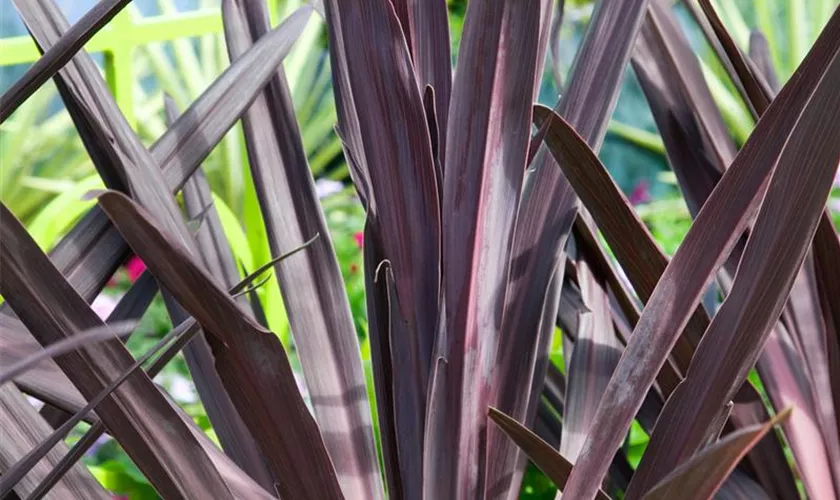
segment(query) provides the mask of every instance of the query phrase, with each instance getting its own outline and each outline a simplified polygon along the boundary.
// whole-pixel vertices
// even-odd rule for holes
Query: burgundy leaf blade
[[[143,259],[149,268],[203,327],[214,355],[216,368],[230,396],[261,448],[278,482],[278,489],[284,497],[291,495],[312,495],[319,498],[340,498],[341,494],[336,474],[320,433],[299,392],[284,349],[275,335],[257,325],[239,309],[227,293],[219,289],[212,279],[188,257],[188,251],[171,239],[133,202],[121,194],[109,192],[99,197],[99,203],[120,230],[126,240]],[[275,398],[267,399],[263,394],[276,394]],[[276,432],[281,426],[287,432]]]
[[[75,24],[48,50],[29,68],[25,74],[11,85],[0,97],[0,124],[7,119],[17,108],[21,104],[48,80],[81,49],[88,40],[100,30],[130,2],[130,0],[108,0],[98,3]]]
[[[399,436],[398,458],[404,493],[413,498],[422,494],[422,475],[425,405],[437,329],[440,282],[440,197],[430,135],[419,86],[403,31],[392,3],[384,0],[354,0],[350,2],[331,0],[325,3],[330,39],[331,66],[340,128],[350,154],[352,170],[370,218],[375,218],[381,257],[393,274],[394,288],[391,298],[389,324],[401,323],[400,334],[390,336],[394,391],[402,396],[394,399],[395,429]],[[378,407],[379,412],[390,410]]]
[[[641,388],[649,387],[676,339],[675,335],[688,319],[688,313],[695,308],[704,287],[711,275],[724,261],[727,253],[743,230],[755,201],[764,190],[772,169],[801,111],[838,47],[837,30],[840,26],[840,16],[836,16],[823,33],[797,73],[768,109],[753,134],[708,200],[656,288],[625,351],[594,420],[601,432],[597,437],[593,436],[570,478],[569,487],[574,496],[587,497],[592,495],[608,464],[604,458],[617,448],[640,403],[638,394],[628,398],[628,387]]]
[[[486,412],[494,385],[492,370],[501,322],[514,226],[530,139],[529,126],[534,95],[521,90],[535,88],[540,25],[543,7],[542,2],[473,2],[468,5],[449,113],[445,157],[442,215],[445,221],[442,244],[445,263],[444,281],[447,381],[439,387],[446,392],[445,400],[448,407],[439,414],[451,419],[444,428],[452,429],[448,436],[430,436],[456,448],[438,447],[441,455],[424,457],[452,474],[436,478],[439,489],[424,494],[442,497],[457,495],[470,497],[482,495],[484,479],[482,442],[485,438]],[[477,473],[471,471],[478,465]]]
[[[260,204],[272,255],[283,254],[298,242],[318,234],[322,235],[299,255],[278,263],[275,268],[305,380],[319,425],[331,431],[325,437],[327,448],[333,458],[344,494],[349,498],[377,498],[383,495],[358,340],[341,274],[323,213],[315,191],[314,180],[308,166],[285,75],[281,69],[242,118],[251,170]],[[233,61],[252,45],[252,40],[265,35],[269,25],[267,9],[262,3],[227,1],[222,4],[228,48]]]
[[[547,353],[532,350],[538,343],[541,317],[555,318],[558,303],[546,303],[549,289],[559,296],[563,268],[556,265],[565,261],[563,250],[578,209],[578,199],[546,148],[541,148],[537,153],[527,175],[518,214],[504,316],[496,364],[499,381],[494,405],[520,421],[536,413],[536,408],[521,391],[523,386],[536,384],[538,388],[531,393],[538,393],[542,383],[541,373],[534,379],[536,359]],[[562,115],[580,131],[594,149],[598,149],[604,137],[607,121],[617,97],[625,66],[647,4],[645,0],[629,0],[620,2],[602,2],[597,5],[576,61],[571,80],[558,108]],[[492,429],[488,446],[491,456],[500,464],[497,470],[508,471],[520,462],[518,449]],[[518,484],[509,490],[516,495]]]
[[[559,490],[563,490],[572,468],[571,464],[551,446],[543,441],[532,432],[510,417],[491,407],[489,411],[489,416],[500,429],[527,454],[532,461],[555,483]],[[606,500],[610,498],[599,490],[596,496],[597,500]]]
[[[179,496],[232,496],[216,470],[193,436],[189,434],[188,427],[172,410],[152,381],[142,373],[135,373],[99,407],[98,415],[159,492]],[[41,344],[45,345],[67,337],[75,331],[102,326],[102,322],[61,276],[10,212],[2,205],[0,249],[4,270],[1,282],[2,294]],[[115,340],[88,346],[81,350],[61,356],[55,360],[85,397],[92,397],[101,390],[110,371],[130,364],[132,359],[122,342]]]
[[[4,423],[0,435],[3,445],[0,449],[0,470],[4,474],[31,449],[51,433],[49,426],[25,398],[11,386],[2,386],[0,390],[0,419]],[[54,496],[64,498],[87,498],[105,500],[112,497],[97,482],[81,463],[70,470],[54,488]],[[27,497],[34,491],[38,484],[67,451],[67,445],[60,443],[50,451],[42,461],[28,471],[23,480],[17,483],[11,496]]]
[[[788,408],[763,425],[743,429],[729,435],[720,441],[701,451],[687,462],[675,470],[644,495],[645,500],[667,499],[690,491],[695,498],[712,498],[730,473],[747,452],[778,424],[782,422],[790,416],[792,409]]]

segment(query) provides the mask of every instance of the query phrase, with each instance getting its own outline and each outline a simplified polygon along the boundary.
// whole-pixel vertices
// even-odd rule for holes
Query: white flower
[[[341,182],[329,179],[322,178],[315,181],[315,185],[316,193],[319,199],[322,199],[339,192],[342,190],[344,186]]]
[[[105,320],[113,311],[118,303],[118,299],[112,296],[102,293],[101,292],[95,299],[91,305],[91,307],[101,319]]]
[[[175,400],[184,403],[193,403],[198,401],[198,396],[194,384],[184,376],[174,376],[170,381],[169,391]]]

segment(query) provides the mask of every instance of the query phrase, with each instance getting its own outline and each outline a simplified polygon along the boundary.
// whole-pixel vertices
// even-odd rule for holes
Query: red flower
[[[145,271],[146,267],[142,260],[136,256],[132,256],[129,260],[125,265],[125,268],[130,282],[135,282],[141,275]]]
[[[364,245],[364,233],[362,232],[358,232],[354,234],[354,238],[358,247],[363,249]]]
[[[632,205],[637,205],[649,202],[651,198],[647,181],[643,180],[637,183],[630,195],[629,200]]]

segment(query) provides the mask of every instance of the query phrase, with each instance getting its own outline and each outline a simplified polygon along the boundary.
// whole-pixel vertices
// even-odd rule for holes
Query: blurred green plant
[[[778,79],[777,85],[784,84],[798,66],[839,3],[835,0],[798,0],[786,2],[750,2],[731,0],[711,0],[713,5],[735,41],[745,54],[756,48],[750,46],[751,35],[759,32],[766,41],[774,73]],[[734,83],[712,48],[695,24],[699,16],[703,17],[697,6],[683,10],[683,23],[689,33],[693,32],[704,77],[732,136],[738,145],[743,144],[755,126],[755,121]],[[670,171],[659,173],[658,180],[666,186],[671,186],[666,195],[637,205],[638,213],[667,254],[673,255],[690,227],[691,217],[677,187],[676,179]],[[658,134],[635,124],[612,120],[609,129],[612,134],[653,153],[664,156],[665,148]],[[829,208],[835,221],[840,221],[840,179],[832,192]],[[697,0],[686,0],[687,4],[694,6]]]
[[[49,83],[23,104],[15,114],[0,127],[0,198],[26,226],[42,248],[48,251],[91,206],[93,202],[81,200],[85,193],[103,187],[63,106],[56,110],[59,99],[54,84]],[[166,129],[163,106],[163,94],[171,96],[180,109],[184,109],[210,85],[230,63],[222,32],[193,39],[179,39],[169,42],[154,42],[140,47],[134,54],[133,66],[135,73],[134,95],[137,133],[145,145],[152,144]],[[324,21],[314,17],[284,63],[309,164],[316,178],[347,180],[347,171],[341,153],[341,141],[333,132],[336,116],[331,90],[330,71],[324,43]],[[245,142],[241,126],[237,124],[211,153],[203,163],[225,231],[237,259],[247,269],[254,269],[254,263],[270,260],[268,244],[247,161]],[[273,276],[270,283],[257,291],[270,326],[288,343],[289,329],[278,287]],[[326,217],[335,223],[337,247],[363,229],[363,215],[331,214],[328,209]],[[271,0],[268,8],[274,20],[281,19],[305,3],[301,0]],[[348,210],[355,204],[353,191],[344,190],[330,195],[337,199],[329,204],[339,210]],[[173,0],[157,0],[158,11],[166,17],[180,13]],[[363,323],[364,300],[357,291],[363,289],[363,279],[356,277],[356,311],[361,314],[358,326]],[[198,9],[219,9],[219,0],[200,0]],[[128,5],[128,14],[140,18],[143,14],[133,5]],[[352,259],[352,248],[350,244],[338,257]]]
[[[785,2],[749,2],[730,0],[712,0],[712,4],[738,45],[745,53],[749,52],[751,32],[760,32],[766,40],[775,72],[781,83],[786,82],[803,58],[838,4],[835,0],[800,0]],[[755,121],[740,96],[738,91],[709,44],[694,25],[689,29],[695,33],[694,41],[699,50],[702,70],[710,90],[719,107],[732,135],[739,144],[743,144],[755,125]],[[609,131],[631,142],[655,152],[664,154],[664,148],[655,135],[635,125],[621,122],[613,122]],[[693,11],[698,10],[695,0],[686,0],[693,8],[683,9],[685,25],[694,24]]]

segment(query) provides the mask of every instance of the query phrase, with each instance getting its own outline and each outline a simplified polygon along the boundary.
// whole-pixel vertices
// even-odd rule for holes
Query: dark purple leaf
[[[612,327],[612,317],[608,298],[603,294],[595,294],[591,288],[603,284],[592,274],[586,279],[581,280],[581,271],[585,267],[578,265],[578,277],[582,294],[596,299],[587,302],[587,307],[591,310],[580,318],[580,326],[568,370],[566,397],[560,452],[570,463],[575,461],[590,429],[589,424],[611,375],[621,354],[622,347],[618,340]],[[586,272],[591,273],[587,267]]]
[[[831,134],[820,117],[840,109],[840,101],[826,87],[840,84],[840,59],[829,67],[789,139],[780,159],[740,264],[732,290],[711,324],[696,353],[686,379],[665,406],[634,481],[636,488],[628,491],[638,493],[657,480],[676,463],[682,462],[699,443],[715,412],[732,397],[757,359],[774,323],[781,312],[822,214],[840,155],[840,133]],[[726,183],[726,175],[720,185]]]
[[[170,240],[142,209],[121,194],[109,192],[99,197],[99,203],[120,230],[124,237],[158,279],[202,326],[213,352],[216,369],[239,413],[254,436],[270,466],[282,496],[309,495],[319,498],[339,498],[341,494],[336,474],[320,433],[299,392],[284,349],[275,335],[259,326],[239,309],[227,293],[219,289],[213,280],[190,259],[188,251],[175,240]],[[267,399],[264,394],[275,394]]]
[[[0,374],[0,385],[4,384],[10,380],[31,369],[42,360],[60,355],[77,349],[87,344],[99,342],[116,337],[120,337],[131,333],[136,325],[135,321],[124,322],[106,325],[81,332],[49,346],[15,363],[5,366]]]
[[[72,412],[84,406],[85,400],[64,374],[52,360],[45,360],[39,364],[35,370],[27,371],[15,378],[15,383],[23,392],[54,406]],[[3,314],[0,318],[0,365],[7,366],[37,354],[41,347],[37,342],[27,331],[17,318]]]
[[[191,429],[195,435],[202,439],[201,443],[211,456],[211,459],[234,490],[237,497],[258,498],[269,498],[268,493],[255,483],[241,480],[242,476],[241,472],[226,455],[222,454],[214,444],[208,442],[201,432]],[[96,422],[50,472],[32,493],[32,500],[39,499],[38,493],[46,494],[59,478],[63,476],[101,436],[105,430],[101,422]],[[174,329],[164,338],[177,338],[150,365],[147,371],[150,377],[157,375],[194,337],[201,329],[192,317]],[[152,349],[114,381],[95,398],[68,420],[79,419],[90,409],[97,405],[96,401],[110,393],[127,377],[143,363],[157,349]],[[274,263],[270,262],[228,290],[232,294],[236,294]],[[183,415],[179,407],[173,403],[173,408]],[[147,271],[143,277],[149,276]],[[167,342],[161,342],[161,346]]]
[[[446,0],[394,0],[393,4],[403,30],[410,52],[418,85],[421,91],[428,86],[432,87],[435,95],[434,108],[438,126],[439,148],[441,154],[446,151],[447,129],[452,81],[452,74],[447,4]],[[442,169],[444,160],[442,156],[436,156],[441,163]]]
[[[400,334],[393,334],[390,339],[394,390],[401,396],[394,399],[395,428],[400,438],[399,457],[400,473],[405,495],[420,495],[422,491],[423,426],[435,335],[437,330],[440,281],[440,198],[429,130],[418,83],[404,35],[391,2],[383,0],[363,0],[343,1],[330,0],[325,3],[330,37],[331,64],[340,128],[352,159],[350,163],[366,204],[369,218],[375,217],[382,258],[388,261],[394,280],[390,324],[401,323]]]
[[[439,441],[436,454],[424,457],[445,473],[436,478],[437,489],[423,494],[439,497],[483,495],[485,470],[482,464],[493,459],[492,453],[485,459],[486,408],[492,398],[495,383],[493,370],[503,309],[514,227],[530,138],[531,105],[536,95],[521,90],[534,88],[537,77],[540,26],[545,2],[498,1],[470,3],[467,10],[450,106],[448,136],[446,142],[442,216],[445,220],[442,244],[444,261],[448,263],[444,270],[444,281],[447,381],[439,387],[445,391],[445,408],[438,414],[447,420],[447,435],[428,437]]]
[[[231,126],[272,74],[302,30],[309,15],[309,9],[300,9],[227,70],[196,102],[179,121],[152,148],[151,153],[164,169],[167,181],[173,189],[179,189],[191,172]],[[95,207],[76,225],[51,254],[52,260],[77,290],[88,300],[92,300],[125,257],[127,248],[120,235],[99,208]],[[52,386],[39,389],[61,400],[72,393],[51,390]],[[8,304],[2,304],[3,315],[9,313]],[[73,405],[78,409],[82,404]]]
[[[141,367],[143,363],[156,353],[175,337],[186,332],[186,328],[174,330],[162,339],[148,352],[134,363],[115,380],[102,390],[74,415],[59,426],[45,439],[40,442],[10,469],[5,471],[0,481],[0,495],[4,495],[31,469],[58,443],[63,440],[84,417],[108,397],[130,376]],[[44,484],[54,481],[48,476],[41,483],[37,489],[44,489]],[[82,334],[78,334],[68,338],[72,339]]]
[[[651,8],[635,48],[633,67],[646,97],[666,148],[666,155],[679,183],[690,212],[696,214],[737,152],[717,107],[705,82],[697,57],[693,54],[686,38],[677,27],[674,18],[667,9]]]
[[[552,447],[543,441],[532,432],[510,417],[491,407],[489,411],[489,416],[494,422],[506,435],[510,439],[525,452],[534,464],[555,483],[559,490],[563,490],[572,468],[572,464],[570,463]],[[609,496],[598,489],[596,496],[597,500],[608,500]]]
[[[700,67],[685,38],[677,28],[674,18],[667,9],[653,8],[636,47],[634,67],[650,104],[659,129],[665,143],[670,163],[676,174],[691,214],[695,217],[736,153],[721,117],[704,82]],[[786,498],[797,493],[778,440],[771,434],[747,456],[750,462],[755,462],[756,473],[767,490],[775,493],[777,498]],[[798,406],[800,412],[784,424],[795,450],[799,449],[795,424],[802,418],[804,409]],[[790,357],[781,357],[770,363],[758,364],[770,370],[792,370],[788,363],[799,362]],[[725,264],[728,272],[734,274],[745,242],[742,238]],[[733,421],[737,427],[766,420],[758,415],[752,420],[739,419],[739,410],[736,405]],[[781,403],[777,408],[784,408],[787,404]],[[768,386],[772,396],[772,386]]]
[[[540,330],[540,317],[556,317],[557,302],[549,303],[546,297],[559,297],[563,267],[557,269],[557,264],[565,261],[563,250],[578,209],[577,198],[547,149],[543,148],[537,153],[526,177],[516,225],[509,280],[496,364],[498,377],[497,396],[493,404],[516,419],[524,421],[536,412],[536,404],[531,404],[521,388],[535,383],[538,387],[531,394],[538,393],[542,384],[541,373],[534,379],[536,360],[547,353],[534,351]],[[609,116],[615,103],[629,53],[647,5],[646,0],[626,0],[598,3],[577,58],[571,79],[558,107],[562,115],[577,128],[597,151],[602,142]],[[520,462],[518,449],[492,430],[488,440],[488,456],[492,456],[498,471],[508,471]],[[490,479],[510,472],[488,473]],[[519,492],[515,486],[509,490],[515,496]],[[497,490],[488,486],[487,491]]]
[[[619,445],[641,402],[640,391],[650,386],[691,313],[695,308],[706,285],[745,228],[785,144],[805,104],[840,44],[840,15],[832,19],[793,78],[773,102],[707,202],[659,282],[624,353],[593,422],[599,433],[592,436],[569,480],[568,488],[573,497],[589,498],[609,465],[606,459]],[[813,144],[823,144],[815,138]]]
[[[51,428],[25,398],[10,385],[0,387],[0,420],[4,424],[0,436],[2,443],[0,447],[0,478],[4,478],[15,463],[51,433]],[[107,500],[110,496],[82,464],[73,467],[54,488],[54,498],[78,498]],[[42,461],[29,469],[21,481],[12,484],[14,491],[4,498],[27,498],[67,451],[67,446],[62,442],[47,454]]]
[[[274,482],[256,443],[234,406],[213,367],[212,355],[203,334],[199,333],[183,352],[209,419],[224,451],[246,472],[266,490],[271,491]],[[226,288],[233,286],[238,280],[239,274],[231,251],[222,229],[218,214],[213,206],[211,192],[203,173],[199,167],[184,187],[184,203],[188,216],[195,218],[206,211],[208,222],[196,234],[193,249],[195,255],[199,256],[208,273]],[[178,114],[173,102],[165,99],[165,108],[169,124],[175,120]],[[173,318],[173,322],[182,322],[186,316],[179,310]],[[242,298],[238,303],[243,306],[247,303]]]
[[[535,110],[535,119],[540,126],[549,121],[546,143],[582,202],[590,211],[643,302],[647,302],[668,262],[667,258],[654,240],[648,229],[635,213],[631,205],[595,154],[569,124],[545,107],[537,106]],[[687,370],[695,347],[708,323],[708,318],[702,308],[697,308],[687,326],[683,338],[672,353],[680,370]]]
[[[768,42],[764,35],[759,31],[754,31],[750,33],[749,46],[749,56],[759,73],[755,76],[761,75],[773,94],[777,93],[780,87],[779,80],[774,67]]]
[[[831,392],[835,413],[840,409],[840,265],[838,265],[838,255],[840,255],[840,244],[837,233],[830,220],[823,216],[818,227],[813,243],[813,251],[820,302],[820,308],[826,335],[825,341],[828,360],[828,369],[831,382]],[[837,432],[840,433],[840,420],[835,420],[838,427]],[[825,398],[824,393],[820,398]]]
[[[243,117],[243,123],[252,176],[260,204],[272,255],[279,255],[316,234],[322,235],[305,252],[277,264],[276,271],[293,335],[317,421],[322,428],[330,430],[325,435],[325,442],[335,465],[344,494],[349,498],[378,498],[383,494],[357,337],[339,267],[307,162],[285,76],[281,69]],[[223,6],[227,44],[232,61],[236,60],[252,45],[253,40],[268,32],[269,21],[265,5],[260,2],[224,1]]]
[[[738,76],[738,73],[735,69],[709,20],[702,10],[695,1],[683,0],[682,4],[685,6],[693,19],[702,32],[705,39],[712,49],[728,75],[730,76],[732,83],[753,116],[757,118],[758,116],[751,102],[744,85]]]
[[[395,416],[393,412],[395,395],[392,381],[394,369],[391,358],[391,336],[393,332],[390,323],[390,305],[389,278],[385,272],[379,273],[378,265],[383,259],[379,250],[381,244],[376,239],[378,232],[370,228],[376,222],[368,218],[364,233],[364,257],[365,283],[368,318],[368,332],[374,381],[374,386],[383,463],[389,498],[400,499],[404,497],[400,475],[398,440],[400,436],[396,431]]]
[[[177,235],[185,246],[195,253],[195,247],[175,201],[154,158],[143,146],[118,109],[93,61],[84,53],[76,57],[71,64],[75,71],[62,70],[59,75],[67,90],[74,95],[78,108],[87,118],[87,125],[106,148],[120,178],[124,180],[133,196],[144,206],[149,209],[170,233]],[[198,392],[224,448],[231,449],[238,462],[253,475],[259,475],[259,466],[254,461],[255,450],[249,450],[246,445],[251,439],[238,418],[237,411],[226,396],[222,383],[214,370],[211,350],[200,334],[196,340],[187,345],[184,354]],[[188,316],[164,289],[164,299],[174,323],[179,323]],[[33,7],[31,15],[41,14],[59,24],[63,21],[49,0],[41,0],[43,13]],[[45,35],[40,43],[44,44],[48,41]]]
[[[740,466],[750,471],[756,478],[765,494],[770,498],[780,500],[797,497],[799,493],[790,467],[779,442],[778,436],[774,433],[769,433],[757,443],[747,455]],[[736,429],[740,429],[767,421],[770,417],[758,391],[750,384],[743,384],[736,397],[729,420]],[[773,340],[772,334],[758,363],[760,375],[762,360],[771,354],[768,347]],[[803,412],[803,407],[799,405],[791,405],[777,404],[774,406],[783,408],[790,406],[796,408],[796,414]],[[783,429],[790,424],[792,417],[782,423]]]
[[[788,408],[763,425],[743,429],[729,435],[720,441],[704,449],[692,457],[684,464],[677,468],[643,496],[645,500],[670,499],[690,491],[693,498],[712,498],[730,473],[749,450],[766,434],[772,430],[774,426],[785,420],[792,411]]]
[[[98,414],[110,431],[160,493],[172,496],[191,495],[231,497],[229,490],[187,426],[173,411],[151,380],[142,373],[135,373],[98,407]],[[77,331],[102,326],[102,322],[65,280],[9,211],[2,205],[0,252],[4,271],[0,291],[24,323],[43,346],[61,340]],[[123,344],[115,339],[86,347],[82,350],[55,358],[57,363],[86,398],[92,398],[104,387],[110,373],[130,365],[132,358]]]
[[[732,66],[738,78],[743,85],[746,92],[747,100],[758,116],[762,116],[767,109],[772,99],[769,88],[766,82],[757,78],[758,73],[741,51],[728,33],[725,27],[715,11],[709,0],[699,0],[700,5]]]
[[[823,495],[834,491],[831,476],[831,466],[820,430],[819,423],[806,372],[789,333],[779,322],[771,333],[764,346],[764,351],[756,364],[756,368],[774,408],[792,407],[796,408],[790,419],[782,425],[806,492],[811,496]],[[774,464],[774,471],[779,466]]]

